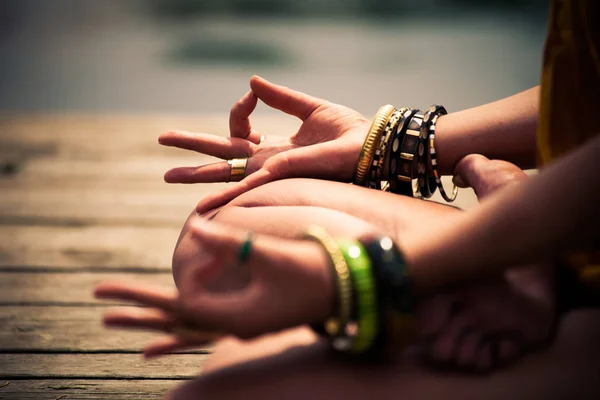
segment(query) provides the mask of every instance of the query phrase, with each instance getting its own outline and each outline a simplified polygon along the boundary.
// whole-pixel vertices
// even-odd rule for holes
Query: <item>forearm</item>
[[[522,169],[535,167],[537,121],[538,117],[539,87],[535,87],[510,97],[491,103],[462,111],[449,114],[439,118],[436,129],[436,152],[440,169],[443,174],[452,174],[456,163],[466,155],[475,153],[484,155],[491,159],[502,159],[518,165]]]
[[[597,230],[600,216],[596,208],[600,202],[600,182],[598,174],[600,163],[600,135],[587,144],[541,171],[539,175],[520,184],[508,187],[492,195],[478,208],[449,219],[448,229],[404,238],[400,243],[405,253],[418,289],[426,290],[460,281],[498,272],[505,268],[538,260],[547,256],[555,256],[568,251],[596,248],[600,240]]]
[[[442,174],[452,174],[458,161],[469,154],[481,154],[491,159],[501,159],[517,165],[522,169],[534,168],[536,159],[536,136],[539,96],[539,86],[513,96],[488,104],[442,116],[438,120],[436,128],[436,147],[437,161]],[[389,150],[385,160],[387,164]]]

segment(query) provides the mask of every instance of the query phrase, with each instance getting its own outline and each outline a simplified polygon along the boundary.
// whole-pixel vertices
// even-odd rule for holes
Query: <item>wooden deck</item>
[[[98,302],[91,296],[95,283],[107,279],[129,279],[171,287],[170,258],[182,224],[199,198],[209,190],[219,190],[223,185],[166,185],[162,180],[162,173],[172,166],[201,164],[211,160],[193,153],[159,147],[155,140],[161,132],[177,127],[226,135],[227,116],[190,118],[180,117],[0,116],[0,399],[160,399],[168,390],[199,374],[210,353],[209,347],[150,361],[143,360],[139,350],[152,334],[104,330],[100,323],[102,312],[112,304]],[[595,398],[600,389],[597,378],[600,325],[597,312],[572,315],[560,330],[557,341],[548,352],[530,357],[518,366],[485,379],[420,371],[409,363],[396,366],[385,385],[394,398],[401,392],[409,398],[466,398],[566,398],[567,394],[580,394],[569,398]],[[311,382],[316,392],[327,393],[332,371],[346,377],[341,398],[365,398],[370,388],[381,388],[382,382],[365,368],[358,380],[354,366],[341,367],[317,351],[301,353],[286,350],[313,340],[307,331],[297,336],[284,334],[274,347],[269,337],[254,344],[219,344],[215,350],[226,357],[206,365],[206,371],[242,361],[242,367],[216,377],[215,382],[198,380],[193,383],[209,398],[280,398],[286,382]],[[290,132],[294,127],[292,120],[262,119],[254,119],[268,133]],[[460,206],[467,207],[474,203],[473,197],[461,191]],[[247,362],[256,358],[266,359],[264,363]],[[252,379],[239,379],[244,370]],[[272,352],[282,357],[263,358]],[[237,380],[233,386],[226,377]]]
[[[117,278],[147,281],[166,286],[171,285],[170,260],[174,244],[183,222],[198,199],[208,190],[216,190],[221,185],[167,186],[162,180],[162,174],[170,167],[180,165],[196,165],[209,159],[178,150],[161,148],[155,140],[160,132],[177,127],[224,133],[228,123],[225,117],[186,118],[71,116],[6,116],[0,118],[0,307],[0,399],[90,399],[147,399],[160,398],[169,388],[198,374],[209,350],[203,349],[149,362],[142,360],[140,349],[151,335],[146,333],[107,331],[101,325],[101,315],[110,304],[97,302],[92,296],[92,288],[98,281]]]
[[[188,152],[160,147],[155,139],[162,132],[175,127],[227,135],[227,116],[189,118],[177,116],[170,117],[34,116],[0,116],[0,338],[0,399],[157,399],[175,385],[198,374],[210,349],[203,349],[179,354],[149,362],[143,360],[139,350],[152,334],[104,330],[100,323],[102,313],[110,304],[98,302],[92,296],[93,287],[99,281],[118,278],[143,281],[166,286],[172,285],[170,269],[172,251],[183,222],[200,197],[210,190],[218,190],[222,185],[166,185],[161,176],[170,166],[203,164],[210,159]],[[291,119],[254,119],[268,133],[291,132],[295,125]],[[473,200],[463,198],[463,206]]]

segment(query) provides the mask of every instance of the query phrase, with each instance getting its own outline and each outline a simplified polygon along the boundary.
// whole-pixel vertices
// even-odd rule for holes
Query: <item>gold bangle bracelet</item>
[[[330,318],[326,321],[324,326],[327,333],[330,337],[338,336],[345,333],[346,327],[350,319],[352,310],[352,285],[349,268],[343,254],[336,241],[330,236],[321,227],[310,227],[303,238],[313,240],[320,244],[328,255],[336,275],[336,283],[338,302],[338,316]]]
[[[374,165],[374,172],[373,179],[379,181],[381,177],[383,166],[390,141],[391,143],[391,138],[399,122],[402,117],[409,109],[405,106],[404,108],[398,109],[393,112],[384,130],[385,135],[380,142],[378,149],[376,153],[379,152],[380,159],[377,165]]]
[[[394,106],[388,104],[381,107],[378,111],[367,134],[360,153],[355,172],[354,179],[355,184],[363,186],[375,152],[376,146],[382,135],[386,125],[392,114],[395,110]]]

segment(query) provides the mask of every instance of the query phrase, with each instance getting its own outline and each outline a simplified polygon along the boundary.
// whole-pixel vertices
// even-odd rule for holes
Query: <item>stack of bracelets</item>
[[[444,190],[438,168],[435,147],[435,130],[437,121],[440,116],[447,114],[446,110],[443,106],[433,105],[424,113],[419,110],[406,108],[397,109],[389,104],[380,108],[373,121],[362,148],[356,169],[354,179],[354,184],[419,198],[430,198],[438,187],[444,200],[451,202],[455,200],[459,189],[455,185],[450,196]],[[388,180],[382,185],[383,180],[384,162],[388,151],[389,155],[386,167]]]
[[[412,317],[414,305],[411,281],[401,253],[389,237],[380,237],[363,242],[332,238],[321,228],[311,228],[304,237],[320,244],[329,258],[332,272],[336,283],[336,298],[337,310],[335,316],[321,324],[311,326],[318,334],[328,337],[334,349],[345,353],[381,355],[390,354],[390,348],[403,348],[413,340]]]

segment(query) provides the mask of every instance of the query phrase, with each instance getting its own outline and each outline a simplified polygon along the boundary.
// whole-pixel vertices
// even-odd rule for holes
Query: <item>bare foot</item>
[[[546,343],[551,333],[555,316],[555,301],[551,263],[542,263],[509,270],[502,276],[436,295],[421,302],[417,314],[420,337],[424,344],[427,357],[437,365],[453,367],[476,372],[486,372],[496,367],[511,363],[526,351]],[[505,161],[491,160],[479,155],[470,155],[460,161],[455,171],[455,183],[463,187],[473,187],[481,202],[494,191],[527,179],[526,174],[516,166]]]

